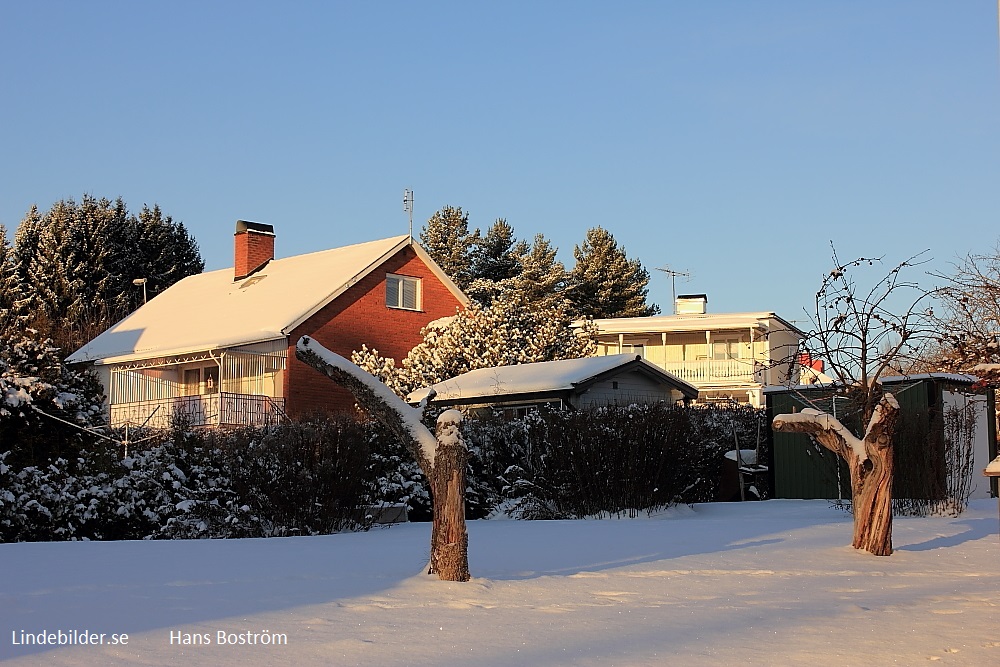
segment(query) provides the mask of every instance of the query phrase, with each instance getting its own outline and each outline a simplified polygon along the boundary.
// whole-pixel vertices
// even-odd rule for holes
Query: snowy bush
[[[370,506],[404,505],[407,509],[407,514],[410,521],[429,521],[432,517],[432,504],[429,483],[416,461],[403,445],[383,426],[376,422],[368,422],[367,427],[369,444],[371,455],[368,466],[367,477],[371,480],[367,498]]]
[[[366,473],[370,458],[367,432],[363,424],[349,418],[321,416],[298,422],[259,429],[246,429],[226,434],[214,434],[226,452],[233,478],[234,489],[241,501],[259,521],[260,536],[308,535],[321,534],[371,525],[363,510],[370,501],[371,483]]]

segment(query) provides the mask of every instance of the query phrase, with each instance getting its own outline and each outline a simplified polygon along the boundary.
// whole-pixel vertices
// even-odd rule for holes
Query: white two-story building
[[[762,391],[765,386],[799,383],[798,345],[804,334],[791,323],[772,312],[729,313],[711,314],[707,313],[707,295],[699,294],[677,296],[677,314],[596,320],[598,355],[633,353],[698,388],[700,401],[733,400],[759,407],[764,405]]]

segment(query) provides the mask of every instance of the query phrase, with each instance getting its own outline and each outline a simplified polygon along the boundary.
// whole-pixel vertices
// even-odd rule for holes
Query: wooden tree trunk
[[[773,421],[774,430],[784,432],[797,432],[809,434],[821,445],[837,454],[847,462],[851,479],[854,531],[853,546],[879,556],[886,556],[892,554],[892,527],[893,439],[899,410],[898,404],[891,394],[886,394],[875,409],[863,440],[858,440],[832,416],[812,410],[776,416]]]
[[[433,498],[433,516],[430,569],[443,580],[454,581],[468,581],[470,577],[468,561],[468,537],[465,519],[464,495],[466,484],[466,466],[468,454],[465,444],[456,444],[455,437],[461,438],[459,432],[460,414],[449,411],[439,417],[437,433],[439,443],[431,483]]]
[[[870,432],[864,441],[869,458],[863,462],[853,455],[848,461],[852,487],[852,505],[854,521],[853,546],[879,556],[886,556],[892,554],[892,489],[894,468],[893,459],[892,433],[882,430],[876,440]]]

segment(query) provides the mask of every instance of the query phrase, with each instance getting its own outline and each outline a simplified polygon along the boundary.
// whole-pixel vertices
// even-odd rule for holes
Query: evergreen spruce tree
[[[468,214],[462,211],[461,207],[445,206],[431,217],[420,234],[421,244],[428,253],[461,290],[468,288],[474,278],[472,271],[472,257],[480,235],[479,230],[469,231]]]
[[[610,232],[600,227],[589,229],[583,245],[574,247],[576,263],[569,277],[571,285],[568,295],[577,314],[582,317],[602,318],[646,316],[658,313],[660,308],[646,303],[650,276],[639,261],[628,259],[624,248],[620,247]]]
[[[200,273],[205,269],[197,244],[182,222],[174,222],[171,216],[164,216],[158,205],[154,205],[152,209],[144,205],[135,222],[140,253],[138,265],[135,269],[135,277],[143,277],[147,279],[147,294],[150,299],[184,277]],[[136,306],[141,305],[141,295],[135,291]]]
[[[45,214],[36,220],[30,216],[38,210],[33,209],[19,227],[15,237],[15,254],[17,258],[19,279],[26,295],[25,307],[33,326],[44,331],[58,327],[54,320],[68,312],[71,301],[67,282],[65,262],[61,254],[66,247],[66,238],[72,225],[74,202],[59,201]]]
[[[121,310],[122,281],[113,272],[117,258],[126,254],[125,248],[134,249],[134,246],[114,245],[117,230],[126,226],[128,213],[124,203],[120,198],[116,202],[85,195],[82,201],[73,211],[58,254],[62,263],[69,303],[64,316],[69,323],[88,328],[99,327],[116,320],[125,313]]]
[[[203,265],[197,246],[183,225],[164,215],[158,206],[144,207],[139,216],[131,215],[121,197],[114,202],[85,195],[79,205],[72,199],[58,201],[44,215],[33,205],[17,230],[14,242],[14,258],[20,316],[44,336],[51,336],[65,353],[69,353],[142,304],[142,292],[131,283],[137,278],[147,278],[147,293],[156,294],[182,278],[203,271]]]
[[[0,223],[0,336],[14,327],[18,316],[20,296],[19,282],[16,273],[15,259],[13,249],[7,237],[7,231],[4,225]]]

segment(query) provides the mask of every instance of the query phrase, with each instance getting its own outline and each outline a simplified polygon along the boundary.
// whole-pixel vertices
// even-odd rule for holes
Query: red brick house
[[[272,226],[238,220],[235,236],[235,268],[208,272],[181,280],[70,356],[68,362],[92,364],[104,385],[111,424],[168,425],[173,417],[183,415],[196,425],[260,425],[317,411],[350,410],[353,397],[294,357],[294,345],[305,334],[346,358],[364,344],[398,360],[421,341],[420,328],[467,305],[467,298],[417,243],[407,235],[275,260]]]

